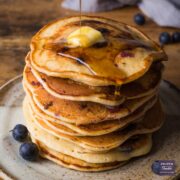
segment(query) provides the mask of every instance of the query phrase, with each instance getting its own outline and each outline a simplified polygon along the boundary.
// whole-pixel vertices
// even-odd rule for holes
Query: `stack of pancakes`
[[[158,96],[158,89],[161,78],[163,66],[161,62],[167,58],[162,49],[147,37],[136,29],[130,26],[104,18],[83,16],[81,21],[82,26],[89,26],[101,32],[107,42],[99,42],[87,48],[75,47],[77,48],[68,47],[66,43],[67,36],[72,32],[79,28],[79,17],[72,17],[59,20],[47,25],[43,28],[33,37],[30,45],[31,49],[26,58],[26,64],[23,76],[23,84],[26,94],[23,105],[24,114],[32,140],[39,146],[41,156],[53,161],[65,167],[82,171],[99,171],[111,169],[121,166],[133,157],[141,156],[147,154],[150,150],[152,146],[152,133],[158,130],[163,124],[164,117]]]

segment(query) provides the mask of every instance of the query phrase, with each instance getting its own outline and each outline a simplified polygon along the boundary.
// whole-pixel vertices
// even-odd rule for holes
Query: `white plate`
[[[3,86],[0,90],[0,160],[0,167],[9,175],[16,179],[37,180],[51,180],[55,179],[68,180],[72,179],[75,180],[88,180],[92,179],[97,180],[120,180],[125,180],[129,179],[138,180],[144,179],[148,180],[157,179],[159,180],[164,179],[170,179],[176,176],[180,171],[180,91],[171,84],[163,81],[161,84],[160,95],[165,107],[166,117],[166,121],[163,127],[159,131],[154,134],[154,144],[151,153],[143,157],[137,158],[132,160],[126,165],[120,168],[114,170],[97,173],[88,173],[71,170],[61,167],[47,160],[43,160],[43,159],[38,162],[28,162],[22,159],[19,155],[18,150],[20,143],[16,142],[12,137],[10,131],[16,124],[20,123],[24,124],[24,118],[22,112],[22,107],[21,107],[24,94],[21,83],[22,78],[18,78]],[[151,164],[156,160],[175,160],[176,164],[176,173],[173,177],[171,176],[159,176],[154,174],[151,169]],[[0,176],[4,176],[2,172],[0,172]]]

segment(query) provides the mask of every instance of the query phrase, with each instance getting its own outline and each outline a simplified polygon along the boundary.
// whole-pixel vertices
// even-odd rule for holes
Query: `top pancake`
[[[150,67],[153,62],[160,59],[165,59],[166,56],[159,46],[154,43],[147,37],[136,29],[127,25],[112,20],[96,17],[82,16],[82,26],[89,26],[101,31],[107,42],[105,45],[99,44],[95,44],[94,46],[87,48],[67,48],[65,40],[68,35],[79,27],[79,17],[72,17],[58,20],[42,28],[33,38],[31,42],[31,49],[30,58],[33,68],[47,75],[64,78],[68,78],[93,86],[120,85],[134,80],[142,76]]]

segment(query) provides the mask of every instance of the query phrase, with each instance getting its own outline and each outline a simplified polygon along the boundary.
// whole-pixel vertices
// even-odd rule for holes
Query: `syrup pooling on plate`
[[[82,26],[89,26],[101,32],[107,42],[97,43],[90,47],[84,48],[79,47],[73,48],[68,47],[66,39],[69,34],[67,34],[67,29],[69,29],[68,32],[69,33],[79,28],[79,22],[72,23],[67,25],[62,29],[60,34],[53,37],[45,44],[44,48],[53,51],[60,56],[69,57],[69,61],[73,61],[80,66],[85,66],[92,74],[111,79],[118,78],[122,79],[127,77],[127,74],[120,69],[122,68],[117,66],[117,62],[128,59],[128,61],[132,61],[139,57],[136,57],[136,55],[144,55],[144,57],[140,56],[139,58],[144,58],[150,54],[156,51],[156,48],[144,40],[140,40],[140,38],[132,34],[128,29],[123,31],[121,28],[121,30],[101,22],[94,20],[82,20]],[[125,62],[123,62],[123,66],[127,66]]]

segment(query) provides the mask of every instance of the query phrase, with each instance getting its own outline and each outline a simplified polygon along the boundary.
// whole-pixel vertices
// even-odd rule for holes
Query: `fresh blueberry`
[[[160,43],[163,44],[167,44],[171,42],[171,37],[169,33],[168,32],[164,32],[160,34],[159,39]]]
[[[134,20],[136,24],[141,25],[145,24],[145,19],[144,15],[143,15],[139,13],[134,16]]]
[[[23,159],[30,161],[34,161],[37,160],[39,153],[39,151],[37,145],[34,143],[30,143],[30,142],[28,143],[23,143],[20,147],[19,152]]]
[[[159,174],[161,166],[160,165],[159,161],[154,161],[151,168],[152,168],[152,170],[155,174]]]
[[[174,32],[172,35],[172,41],[175,43],[180,42],[180,32]]]
[[[22,142],[23,141],[27,138],[28,134],[28,130],[27,129],[24,125],[20,124],[19,124],[17,125],[16,125],[12,131],[12,134],[15,140]]]

